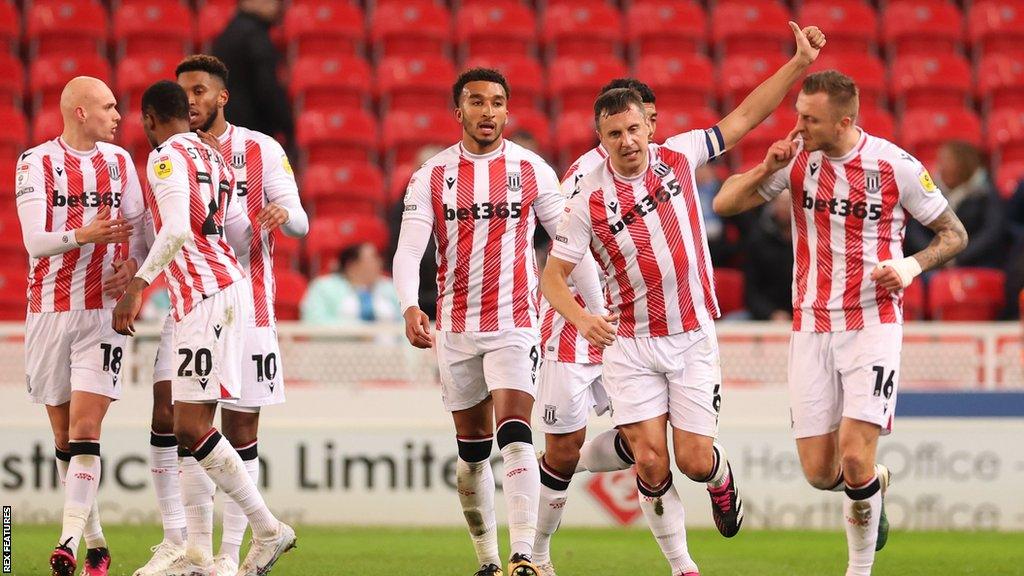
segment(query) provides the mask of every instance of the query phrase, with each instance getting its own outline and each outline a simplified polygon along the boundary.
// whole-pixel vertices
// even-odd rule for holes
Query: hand
[[[257,223],[261,225],[265,230],[271,231],[282,225],[286,224],[290,219],[290,215],[287,209],[280,205],[273,203],[269,203],[256,215]]]
[[[404,316],[406,324],[406,336],[410,343],[415,347],[425,349],[432,348],[433,344],[432,336],[430,330],[429,318],[422,310],[415,306],[411,306],[405,311]]]
[[[78,244],[108,244],[128,242],[132,228],[125,218],[111,219],[111,210],[109,206],[102,206],[90,223],[74,231],[75,238]]]
[[[578,332],[586,338],[589,343],[601,349],[611,345],[614,341],[617,328],[615,325],[619,318],[619,314],[615,313],[603,316],[587,313],[585,312],[583,316],[576,325]]]
[[[214,150],[218,152],[221,150],[220,143],[217,137],[212,135],[208,132],[201,130],[196,130],[196,133],[199,137],[202,142]]]
[[[796,52],[795,57],[799,59],[804,65],[810,65],[817,57],[821,48],[825,47],[826,41],[824,33],[817,26],[810,26],[802,29],[794,22],[790,20],[789,25],[795,36],[796,48]]]
[[[785,139],[777,141],[770,146],[765,158],[764,163],[769,173],[773,173],[787,166],[796,153],[797,145],[794,139],[798,133],[798,129],[794,128]]]
[[[149,284],[140,278],[133,278],[114,308],[112,326],[117,333],[128,336],[132,336],[135,332],[134,321],[142,307],[142,291]]]
[[[876,266],[871,274],[871,279],[879,285],[891,293],[899,291],[903,289],[902,281],[898,273],[892,267],[884,266]]]
[[[138,265],[134,259],[116,260],[112,262],[114,273],[104,281],[103,291],[106,295],[113,298],[118,298],[123,294],[130,281],[134,277],[138,270]]]
[[[775,310],[769,315],[769,320],[773,322],[785,322],[787,323],[792,321],[792,316],[788,311],[782,310]]]

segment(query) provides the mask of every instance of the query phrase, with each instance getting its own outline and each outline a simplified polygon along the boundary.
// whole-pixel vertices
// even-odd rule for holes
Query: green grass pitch
[[[299,547],[286,555],[273,570],[273,576],[469,576],[475,571],[472,549],[465,529],[424,529],[298,527]],[[841,532],[745,531],[730,541],[709,530],[689,531],[689,547],[704,576],[841,576],[845,569],[846,552],[845,537]],[[969,532],[892,532],[888,544],[876,560],[874,575],[914,576],[977,575],[1024,575],[1024,535],[1017,533]],[[613,576],[651,575],[669,576],[669,570],[649,532],[639,529],[565,529],[556,534],[553,548],[555,565],[560,575]],[[48,576],[47,559],[60,530],[55,526],[13,526],[13,574],[20,576]],[[149,557],[149,547],[161,538],[157,527],[113,526],[105,529],[114,560],[111,575],[128,576]]]

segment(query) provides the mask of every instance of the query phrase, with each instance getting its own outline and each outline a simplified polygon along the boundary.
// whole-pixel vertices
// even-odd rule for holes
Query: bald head
[[[86,76],[79,76],[69,81],[62,92],[60,102],[60,108],[64,123],[64,140],[75,140],[83,144],[93,143],[100,141],[109,142],[113,140],[120,117],[116,109],[116,99],[107,85],[99,79]]]

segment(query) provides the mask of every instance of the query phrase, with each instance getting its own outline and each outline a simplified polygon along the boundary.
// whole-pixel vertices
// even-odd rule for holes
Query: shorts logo
[[[545,405],[544,409],[543,420],[548,426],[553,425],[557,422],[556,411],[556,406],[552,405]]]
[[[268,384],[270,392],[272,393],[274,392],[274,388],[275,386],[273,381],[272,381],[268,383]]]
[[[208,383],[209,383],[209,379],[207,378],[198,378],[198,381],[203,390],[205,390]]]
[[[222,331],[222,326],[220,325],[215,325],[214,328],[215,335],[217,339],[219,339]]]
[[[507,176],[507,187],[510,192],[519,192],[522,190],[521,181],[521,172],[509,172]]]
[[[30,393],[32,392],[31,377],[29,374],[26,374],[25,379],[27,392]]]
[[[118,162],[107,162],[108,171],[109,175],[112,180],[120,180],[121,175],[119,166]]]

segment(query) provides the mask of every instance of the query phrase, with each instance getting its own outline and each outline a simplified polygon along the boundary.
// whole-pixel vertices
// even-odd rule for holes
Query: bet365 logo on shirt
[[[496,203],[486,202],[481,203],[474,203],[467,207],[454,208],[444,204],[444,213],[446,221],[451,221],[458,220],[463,221],[470,220],[519,218],[522,211],[522,202],[500,202]]]
[[[832,199],[814,198],[804,193],[802,204],[804,209],[830,213],[841,217],[852,216],[859,219],[866,219],[871,221],[879,220],[882,214],[882,205],[877,203],[859,202],[852,202],[847,199],[830,198]]]

